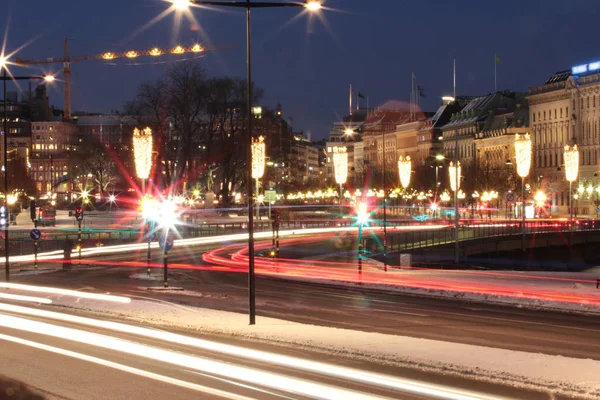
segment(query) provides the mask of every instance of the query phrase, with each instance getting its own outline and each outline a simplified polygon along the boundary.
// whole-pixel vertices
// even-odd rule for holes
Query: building
[[[542,177],[549,189],[548,193],[554,193],[553,205],[562,214],[568,214],[569,194],[569,186],[565,179],[564,162],[563,154],[565,145],[577,145],[580,153],[579,179],[574,184],[574,207],[577,214],[592,214],[599,203],[597,187],[600,185],[598,152],[600,148],[600,61],[575,67],[570,70],[560,71],[553,75],[543,84],[529,89],[530,118],[531,130],[534,151],[533,172],[535,176]]]
[[[131,133],[136,124],[135,118],[131,116],[121,115],[104,115],[84,116],[74,117],[77,124],[78,132],[82,137],[93,137],[99,142],[115,150],[120,150],[124,146],[131,147]]]
[[[458,158],[462,165],[473,165],[476,161],[476,156],[475,139],[477,135],[483,128],[488,118],[490,111],[494,113],[500,113],[511,112],[516,108],[517,104],[523,104],[525,101],[524,96],[518,93],[506,91],[504,92],[498,92],[484,96],[472,98],[459,98],[455,100],[459,102],[467,100],[466,105],[459,111],[452,113],[450,120],[441,129],[442,133],[443,153],[446,158],[452,160],[455,158],[456,142],[458,136]]]
[[[61,121],[45,121],[31,123],[31,152],[30,157],[31,173],[31,177],[36,183],[37,190],[42,194],[49,192],[57,193],[59,197],[59,201],[68,201],[68,194],[71,189],[68,179],[68,169],[69,153],[77,150],[78,136],[78,130],[77,125],[71,122]],[[60,197],[63,194],[64,198]]]
[[[306,137],[301,134],[295,134],[290,156],[289,159],[289,181],[296,186],[300,186],[314,184],[318,183],[321,178],[322,171],[320,167],[319,158],[319,149],[312,144],[310,134]]]
[[[457,101],[452,97],[442,97],[442,103],[433,115],[428,118],[418,133],[418,143],[417,145],[418,159],[423,160],[434,160],[439,155],[443,154],[442,140],[443,136],[442,127],[449,122],[453,114],[460,111],[464,105],[464,100],[460,99]]]
[[[364,126],[369,114],[373,110],[366,108],[361,108],[345,118],[341,121],[334,123],[328,139],[325,144],[325,155],[326,159],[325,168],[325,174],[327,182],[331,185],[335,185],[335,173],[332,158],[333,147],[346,147],[348,155],[348,175],[347,182],[355,186],[362,186],[364,178],[364,144],[362,139]]]

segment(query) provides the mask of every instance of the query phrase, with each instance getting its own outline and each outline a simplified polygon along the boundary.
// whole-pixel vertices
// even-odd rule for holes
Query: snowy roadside
[[[116,318],[169,330],[175,327],[189,332],[229,336],[341,356],[395,366],[413,368],[430,372],[470,378],[476,380],[527,389],[544,387],[550,393],[566,395],[587,399],[600,398],[600,361],[580,359],[499,349],[494,348],[407,337],[309,325],[270,318],[258,317],[256,326],[247,326],[247,315],[221,311],[191,307],[165,302],[133,299],[130,304],[108,304],[97,301],[69,298],[51,295],[53,305],[43,307],[49,310],[69,310],[73,312],[91,314],[105,318]],[[186,295],[202,296],[202,293],[190,292]]]
[[[314,276],[310,277],[289,274],[281,275],[274,272],[264,273],[270,278],[275,279],[290,280],[335,286],[358,288],[414,296],[458,300],[475,303],[497,304],[530,309],[555,311],[586,314],[600,314],[600,291],[596,287],[595,279],[600,278],[600,274],[595,268],[588,273],[538,273],[502,272],[497,275],[470,271],[450,270],[446,271],[432,270],[389,269],[384,275],[381,271],[383,266],[374,263],[363,264],[363,275],[356,274],[345,279],[339,276],[335,279]]]

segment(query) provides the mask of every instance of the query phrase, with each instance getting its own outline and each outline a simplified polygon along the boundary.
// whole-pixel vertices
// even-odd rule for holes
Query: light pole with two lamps
[[[252,90],[251,67],[251,8],[299,7],[302,7],[311,12],[319,11],[322,7],[321,1],[312,0],[305,2],[251,2],[251,0],[241,1],[215,1],[193,0],[172,0],[173,5],[176,9],[185,10],[194,5],[203,5],[242,8],[246,10],[246,34],[247,44],[246,49],[247,79],[247,108],[246,112],[247,120],[247,139],[248,143],[247,154],[248,165],[247,172],[247,197],[248,219],[248,253],[249,257],[248,276],[249,306],[249,325],[255,325],[255,264],[254,245],[253,204],[252,202],[253,192],[251,183],[253,178],[252,173],[252,121],[253,117],[252,112]]]
[[[47,82],[51,82],[55,80],[54,76],[50,75],[40,76],[8,76],[8,61],[5,57],[0,57],[0,69],[2,70],[2,74],[0,78],[3,82],[3,159],[4,181],[4,206],[7,217],[4,224],[5,258],[5,280],[10,282],[9,241],[10,209],[8,202],[8,176],[9,174],[7,161],[8,159],[8,115],[7,92],[7,81],[28,80],[43,80]]]

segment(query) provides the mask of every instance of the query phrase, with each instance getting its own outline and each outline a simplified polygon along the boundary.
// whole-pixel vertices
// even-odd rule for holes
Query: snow
[[[347,357],[395,366],[415,368],[448,375],[465,376],[484,382],[495,383],[523,388],[545,388],[554,393],[592,399],[600,397],[600,361],[500,349],[432,340],[309,325],[271,318],[257,317],[257,325],[248,326],[248,317],[242,314],[184,306],[163,301],[155,301],[134,298],[130,304],[119,304],[50,295],[53,305],[43,306],[47,310],[63,310],[82,311],[104,317],[125,319],[135,322],[167,329],[178,328],[194,332],[232,336]],[[189,292],[192,296],[202,295],[198,292]]]

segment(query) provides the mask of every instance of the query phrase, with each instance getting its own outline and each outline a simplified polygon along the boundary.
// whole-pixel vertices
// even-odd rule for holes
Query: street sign
[[[505,195],[505,202],[510,203],[514,203],[516,200],[516,194],[513,192],[507,192]]]
[[[275,203],[276,201],[276,191],[274,190],[265,190],[264,193],[264,202],[271,203]]]
[[[173,247],[174,243],[174,239],[173,235],[169,234],[166,239],[162,238],[159,240],[159,244],[162,250],[165,251],[170,251]]]
[[[39,229],[35,228],[31,230],[30,235],[30,236],[33,241],[37,241],[41,239],[41,232]]]

